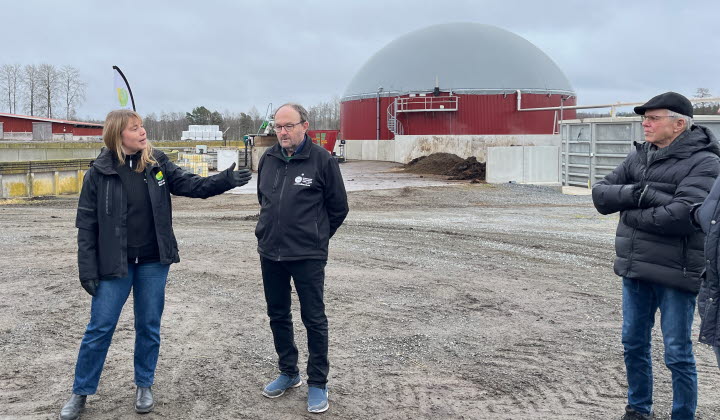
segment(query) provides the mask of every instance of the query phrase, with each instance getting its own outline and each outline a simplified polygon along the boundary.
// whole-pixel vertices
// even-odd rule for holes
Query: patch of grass
[[[0,206],[7,205],[18,205],[29,204],[28,200],[24,198],[14,198],[10,199],[0,199]]]

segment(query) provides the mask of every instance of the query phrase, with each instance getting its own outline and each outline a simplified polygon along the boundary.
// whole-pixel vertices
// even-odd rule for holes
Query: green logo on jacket
[[[156,180],[160,181],[163,180],[163,175],[162,171],[157,171],[159,172],[155,175],[156,179]]]

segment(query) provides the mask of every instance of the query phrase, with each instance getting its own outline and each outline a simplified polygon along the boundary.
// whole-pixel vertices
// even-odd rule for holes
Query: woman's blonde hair
[[[125,109],[111,111],[107,116],[104,124],[103,133],[103,141],[105,145],[111,152],[115,154],[122,166],[125,162],[125,155],[122,149],[122,132],[128,125],[132,119],[137,119],[142,125],[142,118],[137,112]],[[157,164],[156,160],[152,156],[153,147],[148,139],[147,146],[142,152],[141,157],[135,170],[138,172],[144,171],[145,167],[150,164]]]

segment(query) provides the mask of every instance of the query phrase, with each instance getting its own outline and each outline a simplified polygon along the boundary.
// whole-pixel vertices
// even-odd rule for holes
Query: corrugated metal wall
[[[15,118],[4,116],[0,116],[0,121],[4,123],[4,132],[32,132],[32,120]]]
[[[5,133],[16,132],[33,132],[33,122],[45,122],[42,120],[34,120],[0,115],[0,120],[3,124],[3,129]],[[57,122],[52,122],[52,134],[69,133],[78,136],[102,136],[102,127],[96,128],[87,128],[77,127],[73,124],[69,124]]]
[[[556,111],[517,111],[517,94],[501,95],[458,95],[458,111],[422,112],[400,113],[398,119],[404,127],[404,134],[409,135],[434,134],[476,135],[541,134],[553,134]],[[352,101],[346,101],[341,104],[341,137],[348,140],[368,140],[377,138],[376,124],[377,116],[377,97]],[[522,94],[522,108],[532,108],[560,106],[561,95]],[[393,97],[380,97],[380,139],[390,139],[394,136],[387,128],[387,108],[396,99]],[[574,110],[564,110],[563,119],[574,119],[576,115]],[[565,106],[577,105],[574,97],[563,102]]]
[[[346,101],[341,103],[341,124],[340,134],[342,139],[353,139],[372,140],[378,138],[377,129],[378,102],[377,98],[369,98],[352,101]],[[380,134],[379,139],[389,139],[393,138],[393,134],[387,129],[387,107],[396,99],[393,97],[379,97]]]

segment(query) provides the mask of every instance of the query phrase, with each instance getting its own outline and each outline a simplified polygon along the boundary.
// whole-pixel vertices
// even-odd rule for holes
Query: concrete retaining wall
[[[13,162],[74,159],[95,158],[99,153],[104,144],[100,142],[0,142],[0,162]]]
[[[474,156],[480,161],[486,161],[486,152],[488,147],[509,146],[559,146],[561,142],[560,135],[437,135],[433,136],[423,135],[415,135],[411,136],[398,136],[393,140],[346,140],[345,154],[347,159],[353,160],[376,160],[406,163],[415,158],[439,152],[452,153],[464,158]]]
[[[82,142],[65,142],[61,141],[47,142],[0,142],[0,162],[10,162],[75,159],[94,158],[98,156],[104,144],[98,141]],[[156,148],[168,149],[175,148],[193,148],[200,143],[212,148],[219,147],[231,147],[241,149],[245,147],[243,141],[210,141],[206,142],[198,141],[185,142],[181,141],[152,142]]]
[[[46,160],[95,158],[100,152],[100,146],[96,149],[76,149],[58,148],[36,149],[0,149],[0,162],[40,161]]]
[[[0,175],[0,198],[34,197],[39,196],[45,196],[69,194],[78,194],[81,189],[85,170],[67,170],[63,171],[42,172],[27,174],[6,174]]]
[[[397,162],[406,163],[418,157],[441,152],[454,154],[464,159],[474,156],[481,162],[486,161],[486,152],[488,147],[509,146],[559,146],[561,142],[560,135],[471,135],[457,136],[450,135],[446,136],[396,136],[395,158]]]
[[[522,146],[518,147],[487,147],[486,178],[487,183],[502,183],[511,182],[540,184],[538,183],[560,184],[560,146]]]

